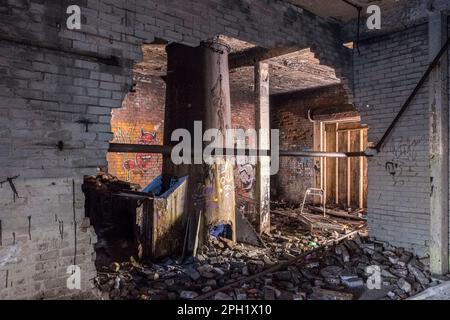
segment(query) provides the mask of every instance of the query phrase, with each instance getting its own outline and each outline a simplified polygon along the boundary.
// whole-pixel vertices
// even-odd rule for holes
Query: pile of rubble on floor
[[[132,190],[137,190],[141,187],[137,184],[132,183],[123,181],[112,175],[102,171],[99,171],[95,174],[97,175],[87,176],[84,177],[84,183],[83,187],[87,188],[88,187],[95,189],[98,191],[104,191],[110,193],[115,191]]]
[[[226,239],[211,237],[208,243],[199,249],[195,258],[188,258],[183,261],[168,258],[162,262],[145,265],[137,262],[132,257],[128,262],[122,263],[115,262],[100,268],[96,281],[97,287],[104,299],[166,299],[269,300],[312,300],[405,299],[439,283],[432,280],[421,260],[402,248],[395,248],[367,240],[366,235],[365,219],[358,213],[349,218],[336,210],[334,216],[324,216],[319,213],[310,213],[306,222],[301,216],[298,209],[278,204],[272,211],[271,220],[271,234],[262,236],[265,247],[256,247],[241,243],[235,244]]]
[[[249,299],[282,300],[340,300],[363,299],[405,299],[437,283],[433,282],[421,261],[410,253],[400,248],[385,248],[382,244],[371,242],[356,235],[352,240],[348,239],[340,243],[313,249],[321,244],[319,239],[307,238],[300,241],[301,245],[293,250],[290,241],[285,239],[281,246],[271,246],[261,249],[240,244],[233,245],[225,239],[212,239],[196,258],[191,258],[179,265],[170,258],[161,263],[145,266],[133,261],[121,264],[115,263],[100,271],[97,280],[97,285],[105,299],[192,299],[196,298],[224,300],[228,299],[243,300]],[[236,284],[224,290],[216,290],[231,284]],[[269,268],[274,272],[262,272]]]

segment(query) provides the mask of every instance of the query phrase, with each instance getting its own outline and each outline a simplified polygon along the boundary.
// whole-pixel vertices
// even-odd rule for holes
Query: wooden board
[[[342,205],[347,203],[347,183],[348,185],[347,178],[348,172],[347,163],[347,159],[338,159],[339,164],[338,168],[339,176],[338,180],[339,184],[338,204]],[[347,152],[348,150],[347,132],[338,132],[338,141],[339,139],[338,148],[338,152]]]
[[[342,208],[347,208],[349,205],[352,209],[367,208],[367,192],[368,188],[367,177],[367,158],[350,158],[346,159],[328,158],[324,158],[315,160],[322,172],[317,173],[315,179],[316,187],[325,189],[326,196],[326,202],[328,206],[332,206],[337,205]],[[356,152],[363,151],[367,148],[368,140],[368,128],[358,123],[324,123],[322,126],[322,133],[324,141],[322,150],[329,152]],[[320,150],[320,135],[321,137],[320,124],[314,130],[315,135],[314,144],[317,150]]]
[[[336,168],[337,160],[334,158],[327,158],[326,161],[326,205],[334,205],[336,201],[336,196],[335,198],[336,190]],[[332,152],[336,151],[336,124],[325,124],[326,140],[326,151]]]
[[[314,185],[318,188],[322,188],[322,168],[321,170],[323,158],[314,158]],[[321,141],[322,137],[321,132],[321,124],[316,122],[314,124],[314,132],[313,136],[314,144],[314,150],[318,150],[320,151],[322,150]],[[314,197],[314,203],[319,205],[320,201],[320,197]]]

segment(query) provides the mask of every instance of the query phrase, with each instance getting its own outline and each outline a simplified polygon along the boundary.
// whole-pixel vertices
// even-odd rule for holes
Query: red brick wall
[[[123,108],[113,110],[111,124],[115,143],[137,143],[162,144],[163,138],[165,95],[165,83],[159,78],[147,76],[145,82],[141,81],[137,82],[136,92],[128,94],[123,102]],[[339,87],[330,87],[326,89],[314,90],[307,90],[295,95],[284,94],[271,96],[271,106],[272,128],[280,128],[280,149],[287,150],[313,150],[313,124],[307,119],[307,112],[309,108],[319,108],[336,105],[340,103],[344,104],[345,100]],[[301,203],[306,188],[314,186],[314,162],[312,158],[284,157],[280,159],[280,172],[271,178],[272,190],[272,197],[296,203]],[[162,166],[162,157],[158,155],[146,154],[128,154],[108,153],[109,172],[120,179],[140,184],[143,188],[156,177],[161,174]],[[255,111],[252,91],[231,88],[232,127],[246,130],[255,127]],[[243,165],[237,165],[235,171],[235,184],[237,193],[249,197],[253,197],[255,188],[255,167],[248,163]]]
[[[232,124],[232,128],[246,130],[255,128],[255,114],[253,93],[248,91],[243,91],[232,88],[231,93]],[[235,169],[235,183],[236,193],[251,198],[254,196],[255,175],[255,167],[249,163],[237,165]]]
[[[113,142],[122,143],[140,143],[163,144],[163,126],[165,99],[165,84],[161,79],[154,77],[146,77],[145,82],[139,81],[135,88],[136,92],[128,94],[124,100],[121,109],[113,109],[111,126],[114,134]],[[123,180],[140,184],[143,188],[153,179],[162,173],[162,157],[158,155],[144,155],[108,153],[108,164],[109,172]],[[231,90],[232,127],[246,130],[255,127],[255,119],[253,97],[253,93],[236,89]],[[242,165],[236,167],[235,178],[237,192],[247,196],[253,196],[255,172],[252,165]],[[141,141],[142,129],[145,133],[143,142]]]
[[[111,125],[114,135],[113,142],[122,143],[162,144],[163,140],[165,95],[165,84],[159,77],[147,77],[137,82],[134,93],[128,93],[122,104],[122,108],[117,109],[113,109]],[[143,189],[146,186],[156,177],[161,174],[162,166],[162,156],[154,154],[108,153],[108,164],[109,172],[114,175],[123,180],[140,184]]]
[[[343,106],[347,103],[342,87],[338,85],[304,90],[294,94],[285,94],[275,95],[271,97],[272,125],[273,129],[280,129],[280,150],[314,151],[314,128],[313,123],[308,120],[308,109]],[[303,201],[304,194],[307,188],[314,187],[314,178],[316,171],[313,158],[291,157],[280,157],[280,169],[277,175],[273,176],[271,180],[272,198],[299,204]]]

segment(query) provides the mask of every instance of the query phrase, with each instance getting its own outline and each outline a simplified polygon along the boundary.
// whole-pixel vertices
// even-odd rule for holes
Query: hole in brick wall
[[[254,67],[255,59],[262,59],[269,64],[271,117],[272,127],[281,129],[281,148],[287,150],[309,150],[335,152],[360,151],[367,142],[367,129],[360,124],[359,117],[349,103],[343,87],[332,68],[322,65],[310,49],[280,48],[267,49],[231,37],[217,36],[229,46],[230,86],[232,127],[245,130],[255,128],[255,89]],[[87,199],[86,212],[91,219],[99,238],[97,246],[98,265],[142,256],[139,235],[142,230],[137,230],[137,216],[138,201],[113,195],[117,186],[134,191],[143,191],[162,171],[162,156],[158,154],[134,153],[109,153],[107,182],[101,177],[90,183],[85,183]],[[357,161],[331,159],[323,161],[313,158],[286,157],[281,160],[281,171],[272,178],[272,206],[275,212],[280,208],[300,208],[307,188],[322,188],[324,192],[328,209],[351,211],[365,207],[366,195],[366,167]],[[123,102],[122,108],[113,110],[111,124],[114,135],[112,143],[129,144],[162,145],[166,96],[167,64],[166,41],[157,41],[143,46],[143,61],[134,66],[134,85]],[[257,230],[259,219],[256,213],[255,193],[256,177],[255,167],[250,162],[236,165],[234,178],[238,209]],[[286,230],[292,227],[294,232],[304,227],[281,219],[274,229]],[[314,206],[305,210],[317,210],[317,197],[312,197],[308,204]],[[107,193],[98,192],[102,184],[106,185]],[[252,145],[254,141],[246,141],[246,145]],[[359,172],[349,176],[347,172]]]
[[[137,201],[120,196],[114,193],[120,190],[132,190],[129,184],[124,183],[109,175],[104,173],[100,173],[96,176],[90,177],[86,177],[82,187],[85,195],[85,212],[87,217],[89,217],[97,235],[98,241],[95,245],[96,257],[96,264],[97,268],[109,265],[114,262],[129,261],[131,256],[138,257],[138,244],[135,235],[136,215]]]
[[[121,107],[112,111],[111,128],[114,135],[112,142],[126,144],[163,145],[164,114],[166,89],[165,78],[167,74],[167,65],[166,42],[158,38],[154,43],[143,45],[143,60],[135,65],[133,71],[133,87],[126,96]],[[108,153],[108,172],[119,179],[128,182],[138,184],[142,190],[155,178],[161,174],[162,166],[162,156],[157,154],[140,153]]]

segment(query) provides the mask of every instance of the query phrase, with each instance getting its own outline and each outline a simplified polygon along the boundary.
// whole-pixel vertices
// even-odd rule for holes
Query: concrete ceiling
[[[321,65],[309,48],[286,55],[267,60],[270,66],[270,94],[276,94],[290,92],[315,87],[339,83],[340,81],[336,76],[334,70],[326,66]],[[254,88],[254,67],[244,67],[242,68],[234,69],[230,71],[230,85],[232,91],[253,92]]]
[[[143,46],[143,61],[135,65],[134,70],[136,72],[144,75],[163,76],[167,74],[167,63],[166,44],[151,44]],[[254,45],[250,43],[226,36],[220,35],[219,39],[228,45],[230,49],[230,53],[241,51],[254,47]]]
[[[336,77],[333,69],[329,67],[321,65],[314,55],[309,49],[305,49],[266,60],[270,66],[270,90],[271,94],[275,94],[301,90],[303,89],[338,83],[341,82]],[[161,77],[166,75],[167,71],[167,56],[165,50],[165,45],[157,44],[145,45],[143,49],[143,61],[135,66],[134,70],[136,74]],[[230,70],[230,85],[232,91],[249,92],[253,92],[254,82],[254,67],[242,67]],[[232,52],[239,52],[255,46],[252,44],[235,39],[222,37],[222,40],[226,42]]]
[[[328,20],[345,23],[357,17],[357,11],[355,8],[341,0],[286,0],[286,1],[309,11]],[[362,12],[366,16],[366,8],[370,5],[379,5],[382,11],[387,10],[397,5],[401,2],[409,0],[349,0],[350,2],[355,4],[364,8]]]

